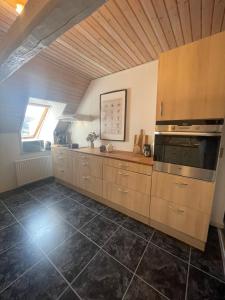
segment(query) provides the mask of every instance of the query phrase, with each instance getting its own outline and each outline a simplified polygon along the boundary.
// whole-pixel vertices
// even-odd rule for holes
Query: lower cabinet
[[[184,206],[152,196],[151,200],[150,217],[151,219],[168,226],[174,229],[201,241],[206,241],[207,237],[209,221],[209,214],[203,213],[197,210],[194,210]]]
[[[73,184],[73,170],[71,162],[72,160],[72,153],[66,149],[60,147],[53,150],[53,168],[54,176],[59,179],[70,184]]]
[[[189,236],[192,238],[205,242],[207,238],[209,224],[213,199],[214,183],[169,174],[160,172],[155,172],[154,170],[152,177],[151,203],[150,208],[150,219],[172,228]]]
[[[150,197],[150,195],[146,194],[140,193],[123,186],[111,183],[112,182],[103,181],[103,198],[104,198],[129,210],[146,217],[149,217]]]

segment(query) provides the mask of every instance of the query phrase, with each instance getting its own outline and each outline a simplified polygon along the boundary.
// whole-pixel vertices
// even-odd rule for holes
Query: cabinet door
[[[178,176],[161,172],[154,171],[152,178],[152,186],[151,195],[154,197],[160,198],[183,206],[209,214],[211,213],[211,208],[213,200],[214,187],[214,183]]]
[[[84,175],[88,175],[93,176],[98,178],[102,178],[102,158],[93,155],[89,155],[79,154],[78,158],[79,162],[79,172],[80,172]]]
[[[108,200],[119,205],[124,207],[134,212],[146,217],[149,217],[150,199],[150,195],[148,195],[134,191],[119,185],[114,184],[103,180],[103,197]]]
[[[158,83],[157,106],[157,120],[169,120],[192,119],[223,118],[225,110],[225,92],[224,88],[225,74],[225,33],[219,33],[219,34],[172,50],[161,54],[159,62]]]
[[[176,230],[186,234],[199,240],[206,241],[207,237],[209,222],[209,215],[186,207],[175,204],[172,202],[166,201],[160,198],[153,197],[151,198],[150,215],[151,219],[168,226]]]
[[[132,190],[146,194],[150,194],[151,180],[151,176],[146,175],[133,172],[104,165],[103,168],[103,176],[104,180],[113,183],[117,184],[121,186],[126,187]]]

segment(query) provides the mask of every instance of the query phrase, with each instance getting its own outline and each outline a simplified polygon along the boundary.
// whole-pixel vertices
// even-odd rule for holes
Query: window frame
[[[37,137],[43,125],[45,119],[49,110],[49,106],[47,105],[32,103],[28,103],[27,108],[29,104],[29,106],[31,106],[40,107],[40,106],[44,108],[45,108],[40,119],[33,135],[29,136],[22,136],[22,132],[21,134],[21,138],[22,140],[33,139]],[[26,111],[25,113],[24,120],[25,120],[26,115]],[[23,128],[23,124],[22,127],[21,132]],[[24,124],[24,121],[23,122]]]

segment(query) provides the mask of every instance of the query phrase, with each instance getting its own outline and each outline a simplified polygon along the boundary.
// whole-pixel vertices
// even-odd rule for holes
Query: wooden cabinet
[[[214,182],[208,182],[174,175],[161,172],[154,171],[152,178],[152,188],[151,195],[155,197],[160,198],[191,209],[198,210],[202,212],[210,214],[212,205],[214,189]]]
[[[173,202],[163,200],[163,199],[152,196],[151,202],[150,213],[150,218],[153,220],[168,226],[178,231],[190,236],[194,238],[205,242],[207,238],[208,229],[209,223],[209,218],[210,218],[209,214],[202,213],[196,210],[189,208],[185,206],[179,205]]]
[[[99,178],[102,178],[102,159],[103,158],[92,155],[86,155],[79,153],[77,153],[78,157],[76,158],[78,159],[79,171],[83,176],[87,175],[92,176]]]
[[[150,210],[150,218],[153,220],[168,226],[187,235],[204,242],[206,241],[212,205],[214,188],[214,183],[178,176],[160,172],[155,172],[154,170],[152,177],[151,203]]]
[[[103,197],[107,200],[131,211],[139,215],[149,218],[150,201],[151,179],[152,167],[147,165],[138,164],[124,161],[112,159],[104,159],[103,166]]]
[[[143,193],[137,192],[128,188],[126,188],[120,185],[114,184],[110,182],[106,181],[103,181],[103,197],[108,200],[134,212],[143,216],[148,217],[149,217],[150,197],[151,196]]]
[[[118,168],[124,170],[130,171],[143,174],[150,175],[152,174],[152,166],[130,162],[121,160],[106,158],[104,158],[104,164],[113,167]]]
[[[224,87],[225,77],[225,32],[223,32],[201,40],[172,50],[161,54],[159,61],[158,83],[157,104],[157,120],[170,120],[223,118],[225,114],[225,91]]]
[[[72,160],[71,152],[67,149],[65,148],[60,147],[58,148],[54,148],[53,153],[53,169],[54,175],[55,177],[68,183],[71,184],[73,183],[73,179],[72,176],[73,170],[71,162]]]
[[[103,168],[103,177],[105,181],[109,182],[114,183],[122,187],[128,188],[135,191],[150,195],[151,179],[151,177],[146,175],[133,172],[108,166],[109,165],[104,165]]]

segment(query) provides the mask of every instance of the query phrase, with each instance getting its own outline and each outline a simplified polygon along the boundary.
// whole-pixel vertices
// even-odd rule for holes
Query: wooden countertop
[[[145,157],[144,155],[140,154],[134,154],[133,152],[116,150],[110,153],[106,152],[100,152],[99,148],[81,148],[77,149],[71,149],[69,150],[75,151],[81,153],[95,155],[103,157],[110,158],[127,161],[130,162],[152,166],[153,164],[153,158],[151,157]]]

